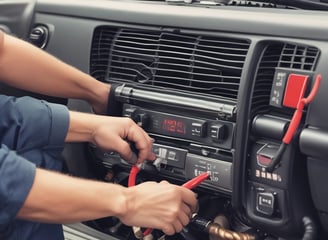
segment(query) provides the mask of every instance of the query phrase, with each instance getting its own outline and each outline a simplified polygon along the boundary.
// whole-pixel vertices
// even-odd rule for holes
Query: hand
[[[170,184],[165,181],[159,183],[153,182],[146,182],[133,187],[128,188],[124,191],[127,198],[126,202],[127,206],[126,210],[122,215],[118,216],[123,223],[127,225],[144,227],[156,229],[159,229],[168,235],[172,235],[182,230],[189,222],[192,214],[196,211],[197,203],[196,195],[192,191],[181,186]]]
[[[155,160],[156,157],[152,150],[153,139],[149,137],[149,136],[145,131],[129,118],[117,117],[108,117],[106,116],[96,128],[93,133],[93,142],[99,147],[106,150],[110,150],[118,152],[122,158],[129,162],[136,162],[132,161],[135,157],[135,153],[133,153],[130,147],[130,142],[134,143],[134,144],[138,151],[137,162],[135,163],[140,163],[146,160]]]
[[[135,153],[133,153],[130,147],[130,143],[134,143],[134,145],[138,151],[137,163],[141,163],[145,160],[155,160],[156,156],[152,151],[153,140],[145,131],[129,118],[125,117],[114,117],[70,111],[69,126],[65,141],[68,142],[90,142],[94,144],[98,147],[106,151],[115,151],[119,153],[123,159],[129,162],[135,158]]]

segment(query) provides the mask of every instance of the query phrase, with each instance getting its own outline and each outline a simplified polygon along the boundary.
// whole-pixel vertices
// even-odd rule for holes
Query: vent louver
[[[95,31],[93,37],[91,49],[90,60],[90,72],[92,76],[101,81],[105,81],[106,79],[108,64],[112,42],[118,29],[116,28],[111,28],[107,27],[105,31]]]
[[[165,88],[211,95],[230,100],[236,101],[239,87],[241,74],[249,46],[249,41],[241,39],[218,37],[195,34],[186,34],[174,31],[170,32],[151,30],[129,29],[124,28],[116,29],[108,27],[98,27],[95,32],[91,55],[91,74],[100,80],[129,83],[150,85]]]
[[[299,45],[290,44],[277,42],[278,43],[271,43],[267,45],[263,52],[257,72],[255,85],[252,100],[252,116],[261,112],[266,112],[268,109],[272,84],[274,79],[275,69],[278,67],[293,70],[301,70],[313,72],[315,69],[318,59],[320,53],[318,49],[314,47]]]
[[[288,68],[298,70],[303,70],[314,71],[316,66],[316,63],[319,53],[318,49],[313,47],[305,46],[301,46],[289,44],[284,44],[282,50],[278,66],[284,68]]]

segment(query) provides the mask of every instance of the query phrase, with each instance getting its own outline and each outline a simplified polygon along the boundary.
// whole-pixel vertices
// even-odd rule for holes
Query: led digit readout
[[[186,125],[183,121],[172,119],[163,119],[162,124],[162,130],[169,131],[167,132],[182,134],[186,134]]]

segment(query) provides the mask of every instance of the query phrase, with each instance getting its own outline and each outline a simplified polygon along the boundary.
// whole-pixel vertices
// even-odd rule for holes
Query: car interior
[[[154,228],[149,235],[139,233],[146,230],[125,225],[113,216],[64,226],[67,239],[120,239],[124,240],[143,239],[210,240],[229,239],[286,240],[301,239],[328,239],[328,188],[324,187],[328,180],[328,112],[326,108],[328,101],[328,0],[323,0],[142,0],[1,0],[0,5],[0,30],[25,40],[99,80],[114,85],[112,95],[117,107],[108,115],[132,118],[154,139],[153,150],[158,158],[153,162],[146,162],[135,178],[135,184],[147,181],[165,181],[181,185],[207,172],[205,180],[193,187],[199,202],[199,209],[182,232],[168,237]],[[63,172],[75,176],[128,186],[132,166],[114,152],[105,152],[88,143],[66,144],[63,154],[65,165]],[[90,106],[85,102],[78,99],[62,99],[23,91],[2,84],[0,88],[2,93],[18,96],[27,95],[66,105],[73,110],[92,113]]]

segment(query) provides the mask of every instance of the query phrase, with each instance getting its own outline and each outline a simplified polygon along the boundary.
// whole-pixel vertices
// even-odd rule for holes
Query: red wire
[[[302,100],[300,100],[297,105],[297,109],[295,111],[293,116],[291,120],[287,131],[283,139],[283,141],[285,144],[289,144],[293,136],[294,136],[295,132],[299,125],[302,117],[304,106],[304,104]]]
[[[131,168],[128,180],[128,187],[135,186],[136,184],[136,177],[140,170],[140,167],[136,165],[133,165]]]
[[[319,88],[320,84],[322,78],[320,74],[318,74],[315,80],[314,86],[313,87],[308,97],[300,99],[297,105],[296,109],[292,118],[289,126],[285,135],[283,139],[283,141],[285,144],[289,144],[297,129],[300,123],[302,117],[304,106],[310,103],[314,98]]]
[[[322,79],[322,76],[319,74],[318,74],[315,81],[314,85],[310,93],[307,98],[303,99],[301,100],[303,100],[305,105],[311,102],[314,98],[317,93],[318,90]]]
[[[149,235],[152,231],[152,229],[151,228],[147,228],[143,233],[143,236],[145,236]]]

